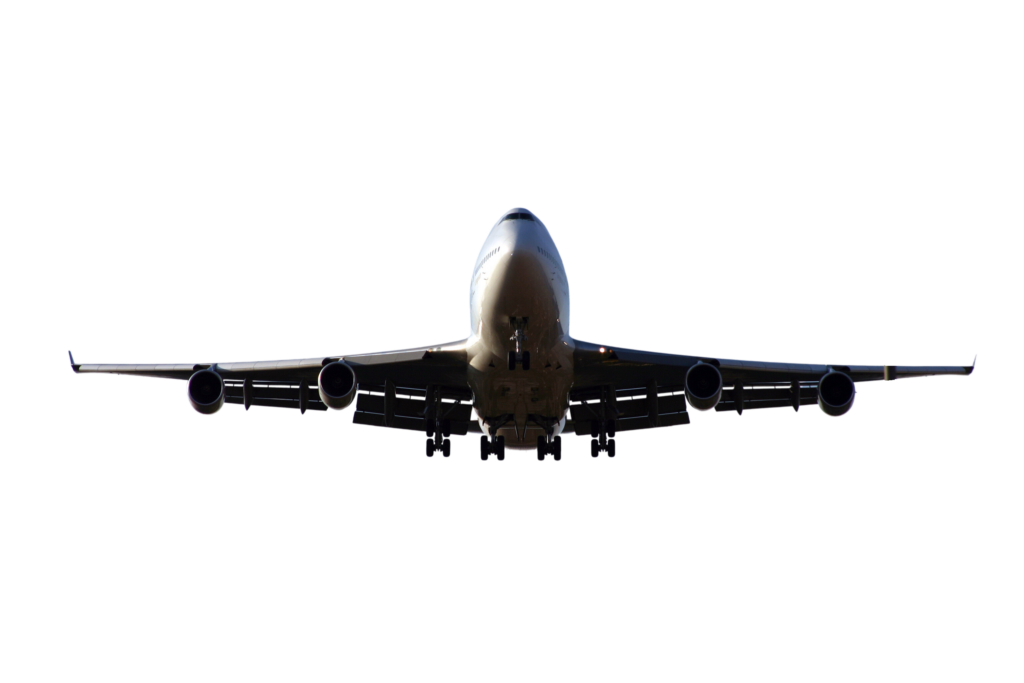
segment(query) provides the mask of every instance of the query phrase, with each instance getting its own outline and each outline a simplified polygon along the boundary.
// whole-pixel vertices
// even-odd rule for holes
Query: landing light
[[[599,352],[603,354],[603,352],[604,354],[606,349],[604,347],[600,347],[599,350]]]

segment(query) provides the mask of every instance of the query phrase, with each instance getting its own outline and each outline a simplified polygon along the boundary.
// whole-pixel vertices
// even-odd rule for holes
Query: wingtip
[[[72,353],[69,349],[69,358],[72,370],[76,373],[78,373],[81,365],[75,364]]]
[[[973,359],[971,367],[965,368],[966,372],[967,375],[971,375],[973,372],[975,368],[976,364],[977,354]]]

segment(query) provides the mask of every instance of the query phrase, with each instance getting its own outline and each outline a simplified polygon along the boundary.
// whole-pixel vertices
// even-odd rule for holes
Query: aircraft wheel
[[[592,438],[596,439],[599,435],[599,421],[595,420],[591,420],[591,434]]]
[[[505,437],[500,435],[497,439],[497,457],[499,461],[503,461],[505,457]]]
[[[451,443],[449,439],[444,439],[442,443],[442,453],[445,458],[449,457],[451,452]]]
[[[434,443],[433,439],[429,438],[426,441],[426,453],[427,457],[432,457],[434,452]]]
[[[599,454],[600,447],[597,439],[593,439],[591,442],[591,453],[592,457],[597,458]]]
[[[443,420],[442,423],[442,433],[444,437],[449,437],[451,434],[451,424],[450,420]]]
[[[526,351],[522,353],[522,364],[524,372],[530,370],[530,352]]]
[[[426,434],[428,438],[434,437],[434,421],[427,418],[426,423]]]
[[[608,420],[607,435],[610,439],[615,437],[615,420]]]
[[[516,360],[515,353],[510,351],[508,354],[508,368],[510,371],[515,370],[516,366]]]
[[[557,435],[554,439],[552,446],[553,446],[553,456],[556,461],[560,461],[561,457],[561,437]]]
[[[609,440],[607,447],[608,457],[615,457],[615,440]]]

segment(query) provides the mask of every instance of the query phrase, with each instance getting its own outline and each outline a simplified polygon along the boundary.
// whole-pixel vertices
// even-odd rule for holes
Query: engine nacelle
[[[830,371],[819,380],[818,389],[818,403],[823,412],[831,416],[840,416],[848,412],[853,404],[855,396],[855,385],[853,380],[846,374],[836,371]]]
[[[342,409],[351,404],[356,394],[357,385],[355,373],[351,367],[342,361],[335,361],[324,366],[319,374],[318,381],[318,390],[321,401],[331,409]]]
[[[211,414],[217,412],[223,405],[225,401],[224,383],[222,377],[215,371],[205,368],[194,373],[188,381],[187,391],[189,400],[193,408],[201,414]]]
[[[721,398],[723,387],[723,381],[718,368],[711,364],[700,362],[689,369],[685,377],[684,387],[687,400],[693,408],[702,411],[712,409],[718,404]]]

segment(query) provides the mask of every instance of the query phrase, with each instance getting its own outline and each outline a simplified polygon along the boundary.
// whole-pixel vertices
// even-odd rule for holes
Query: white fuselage
[[[548,423],[552,434],[558,434],[564,425],[573,374],[573,342],[569,335],[569,288],[560,256],[546,228],[538,220],[503,219],[492,230],[484,244],[473,273],[470,296],[472,335],[467,349],[470,363],[469,382],[475,397],[475,408],[485,433],[504,436],[510,447],[535,447],[537,437],[546,433],[543,424]],[[516,352],[516,319],[525,319],[519,351],[529,352],[529,370],[518,365],[509,370],[509,354]]]

